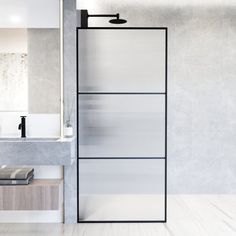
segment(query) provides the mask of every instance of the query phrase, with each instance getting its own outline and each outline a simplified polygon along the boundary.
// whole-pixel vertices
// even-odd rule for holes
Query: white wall
[[[125,26],[167,26],[169,30],[169,41],[168,114],[168,187],[169,193],[208,193],[213,194],[236,193],[236,161],[235,157],[236,149],[236,97],[235,93],[236,87],[235,77],[236,73],[235,63],[236,59],[236,6],[234,1],[208,1],[203,4],[197,4],[198,1],[184,2],[176,0],[174,5],[172,1],[168,1],[164,4],[157,4],[161,1],[98,1],[83,1],[83,7],[87,7],[90,13],[118,13],[129,22]],[[90,19],[90,26],[110,26],[106,20]]]
[[[59,20],[60,4],[60,0],[0,0],[0,28],[59,28]]]
[[[27,53],[27,30],[25,29],[2,29],[4,28],[0,29],[0,53]]]

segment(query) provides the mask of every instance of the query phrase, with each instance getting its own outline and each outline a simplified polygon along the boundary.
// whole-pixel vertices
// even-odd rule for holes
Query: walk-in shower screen
[[[78,48],[77,54],[78,78],[78,216],[78,222],[141,222],[145,221],[166,222],[166,183],[167,127],[167,28],[92,28],[82,29],[78,28],[77,32]]]

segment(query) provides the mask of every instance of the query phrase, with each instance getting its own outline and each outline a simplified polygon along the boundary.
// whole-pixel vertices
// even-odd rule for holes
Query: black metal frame
[[[76,27],[76,62],[77,84],[77,157],[77,215],[77,222],[80,223],[166,223],[167,221],[167,92],[168,62],[168,27],[90,27],[86,28],[82,27]],[[149,92],[151,93],[135,92],[131,93],[125,92],[116,92],[112,93],[108,92],[79,92],[79,77],[78,56],[79,58],[78,51],[78,33],[80,29],[84,30],[97,29],[110,30],[108,29],[117,30],[165,30],[165,92],[155,92],[157,93]],[[85,157],[79,157],[79,138],[78,134],[79,120],[79,96],[80,94],[87,95],[85,94],[92,95],[106,95],[104,94],[113,95],[117,95],[122,94],[129,95],[138,94],[143,95],[141,94],[150,95],[165,95],[165,157],[111,157],[113,158],[105,157]],[[164,169],[165,174],[164,181],[165,179],[164,188],[164,220],[128,220],[120,221],[122,220],[94,221],[80,221],[79,218],[79,159],[87,159],[85,160],[94,159],[127,159],[125,160],[131,159],[135,160],[136,159],[158,159],[165,160],[165,171]]]

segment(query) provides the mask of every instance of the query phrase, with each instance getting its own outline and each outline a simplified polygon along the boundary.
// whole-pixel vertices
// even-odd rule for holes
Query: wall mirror
[[[61,72],[61,27],[61,0],[1,0],[0,5],[0,108],[0,137],[20,137],[20,131],[17,129],[20,122],[20,116],[26,115],[26,132],[28,137],[55,137],[60,136],[61,130],[61,83],[62,79]]]

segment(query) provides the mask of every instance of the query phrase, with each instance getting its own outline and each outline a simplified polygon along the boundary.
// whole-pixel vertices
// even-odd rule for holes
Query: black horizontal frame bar
[[[158,93],[154,92],[78,92],[79,95],[166,95],[166,93],[164,92],[156,92]]]
[[[146,220],[131,221],[116,221],[118,220],[112,221],[80,221],[79,219],[78,223],[166,223],[166,220],[150,220],[144,221]]]
[[[77,27],[77,31],[78,29],[80,30],[84,30],[97,29],[95,30],[99,29],[97,30],[102,29],[117,30],[121,29],[124,30],[141,30],[139,29],[146,30],[163,30],[167,31],[168,28],[166,27],[89,27],[87,28]]]
[[[167,158],[165,157],[79,157],[76,159],[94,159],[92,160],[96,159],[95,160],[99,159],[97,160],[102,159],[112,159],[110,160],[117,159],[122,159],[127,160],[125,159],[134,160],[140,159],[142,160],[155,159],[153,160],[157,159],[155,160],[161,159],[159,160],[164,160]]]

